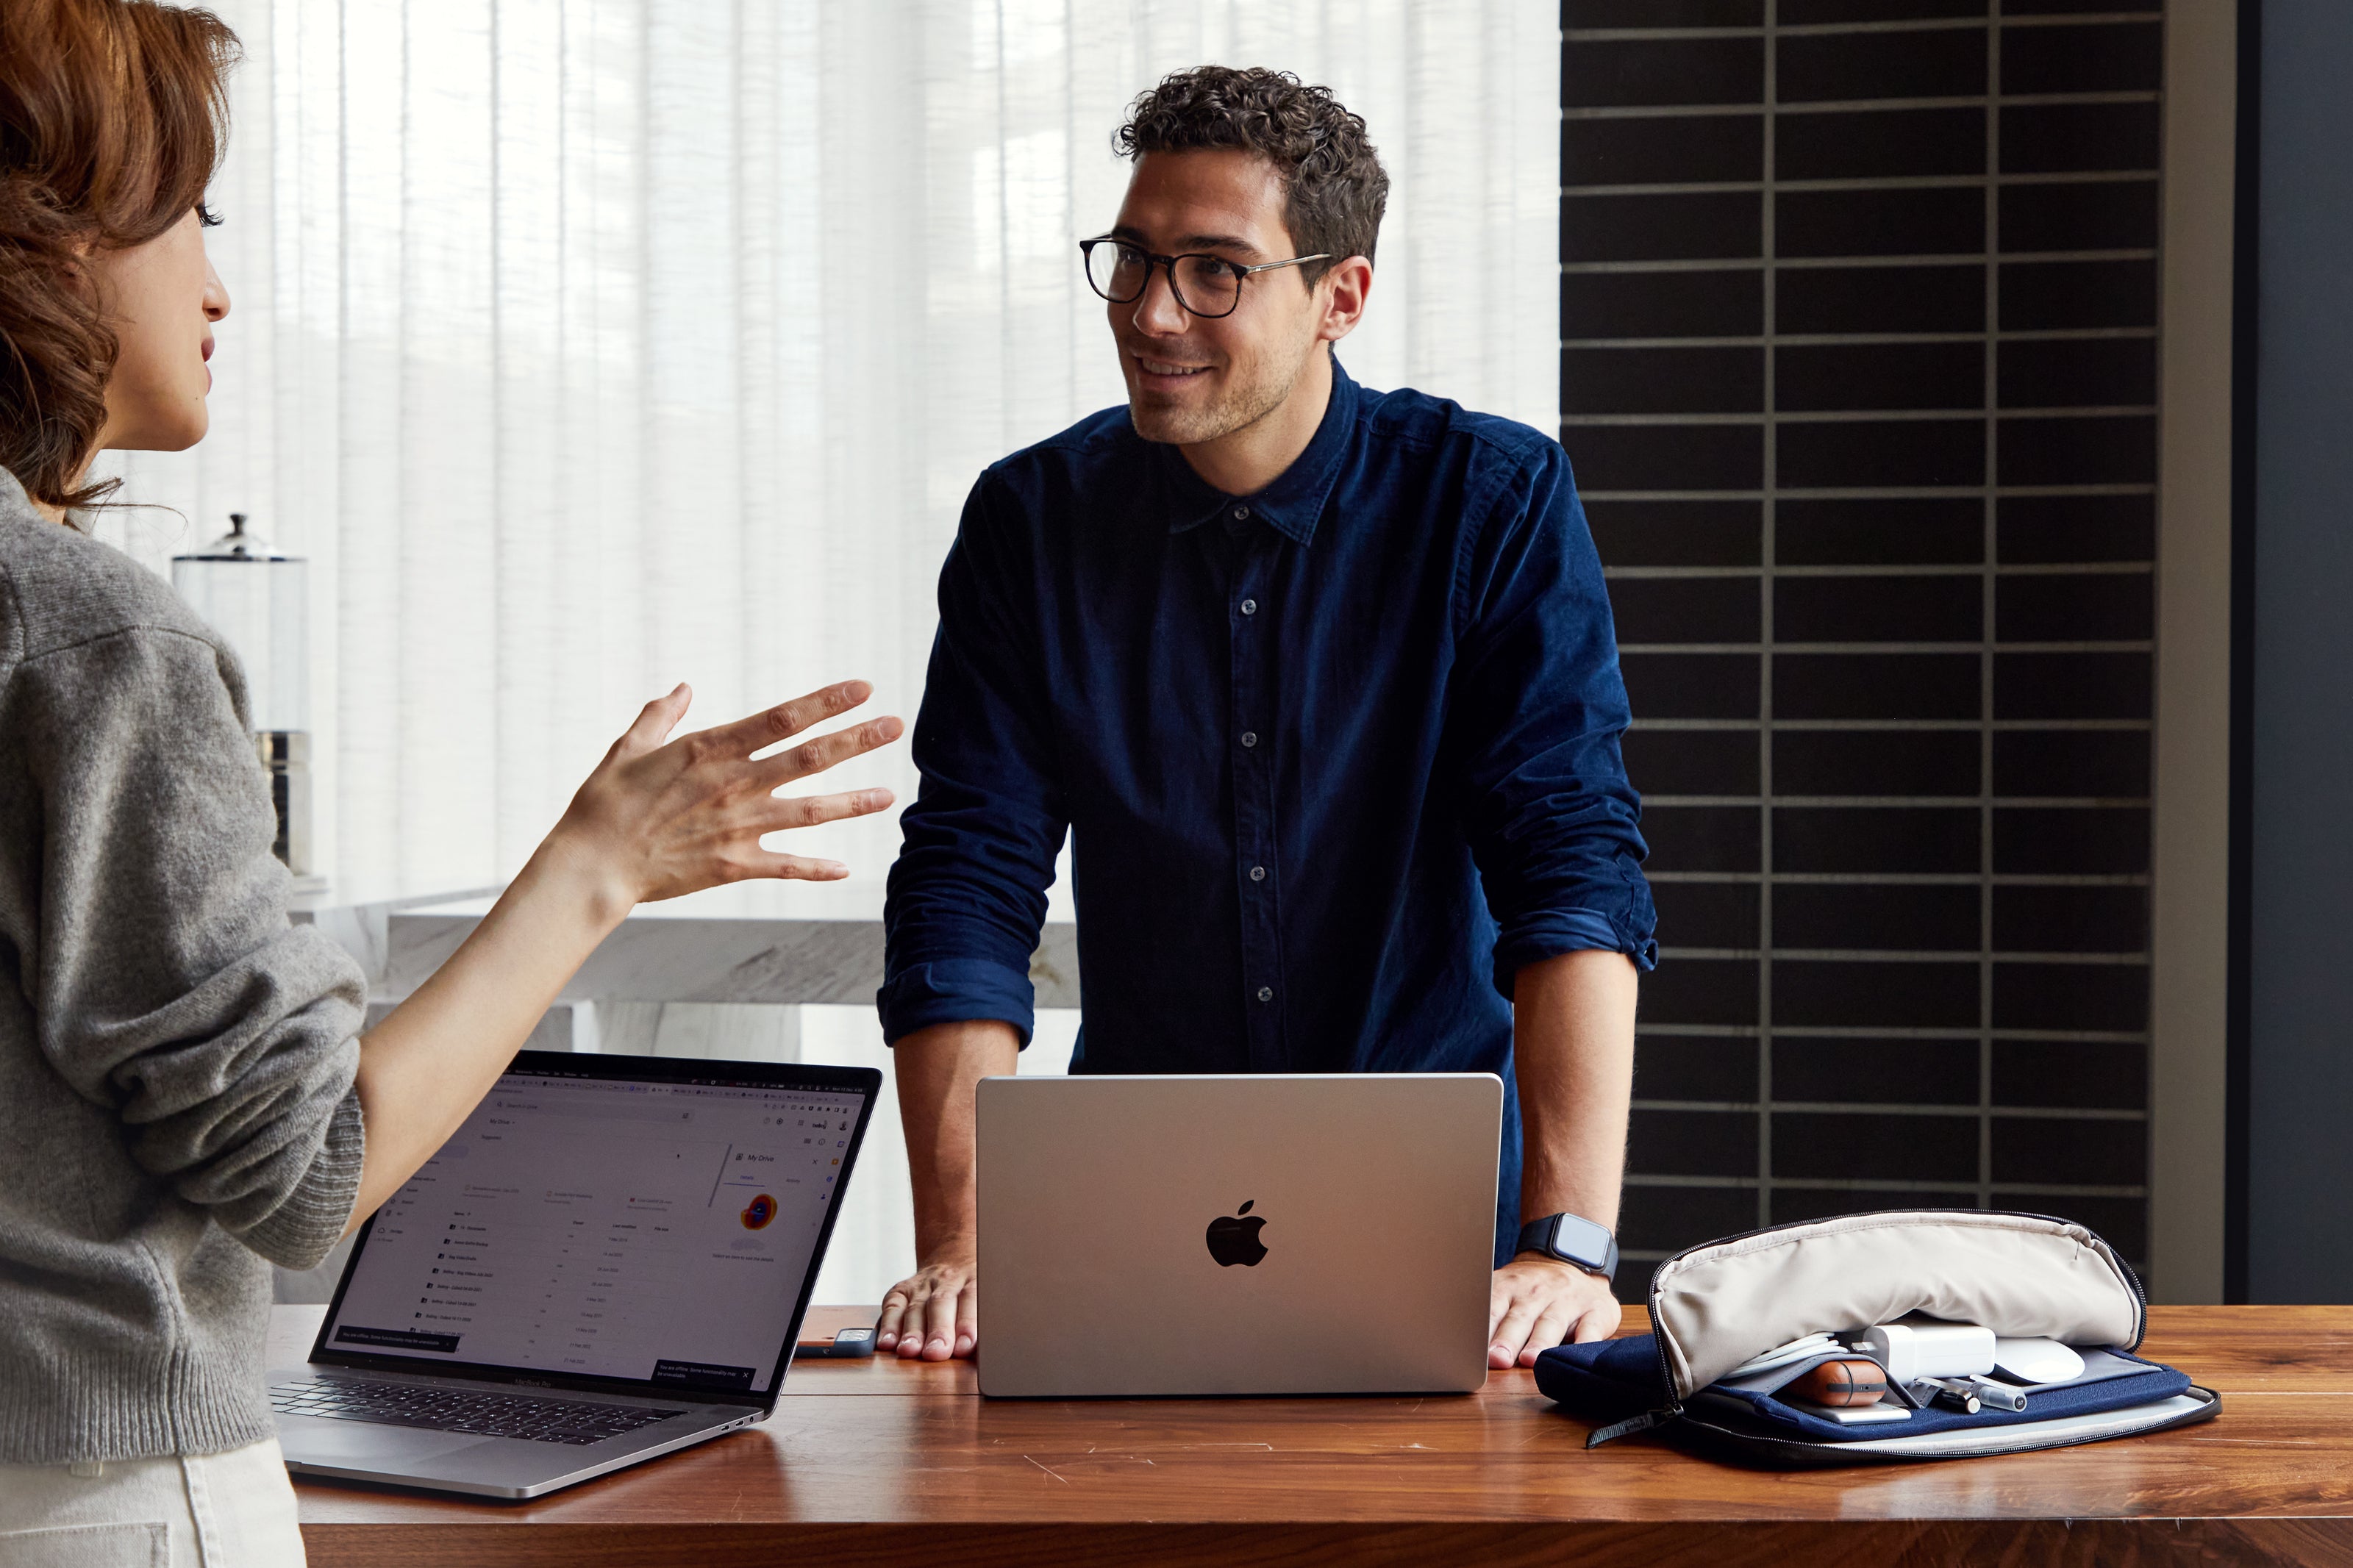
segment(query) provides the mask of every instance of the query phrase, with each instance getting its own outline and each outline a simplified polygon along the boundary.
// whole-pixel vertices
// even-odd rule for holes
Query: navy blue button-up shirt
[[[1338,367],[1319,432],[1288,471],[1257,496],[1228,497],[1200,479],[1175,447],[1140,439],[1120,406],[987,468],[973,489],[940,581],[940,625],[912,749],[923,779],[889,882],[887,978],[877,1000],[889,1039],[947,1020],[1003,1019],[1029,1037],[1034,996],[1028,973],[1065,829],[1071,831],[1084,1017],[1073,1072],[1494,1071],[1507,1085],[1497,1259],[1516,1235],[1520,1137],[1511,1061],[1513,976],[1525,963],[1580,948],[1612,948],[1651,966],[1654,918],[1619,737],[1630,721],[1602,575],[1561,447],[1535,430],[1419,394],[1360,390]]]

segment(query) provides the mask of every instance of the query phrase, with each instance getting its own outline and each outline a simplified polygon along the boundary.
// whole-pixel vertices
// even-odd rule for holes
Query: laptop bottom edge
[[[569,1468],[554,1468],[564,1461],[545,1444],[515,1438],[484,1438],[431,1456],[420,1455],[413,1464],[368,1458],[358,1453],[304,1458],[305,1439],[329,1422],[314,1419],[280,1422],[280,1440],[290,1474],[308,1479],[352,1481],[503,1500],[528,1500],[744,1429],[763,1418],[761,1410],[751,1407],[727,1407],[710,1410],[709,1419],[670,1435],[655,1435],[641,1443],[615,1443],[621,1450],[594,1457],[571,1451],[584,1461]],[[399,1446],[396,1436],[415,1429],[337,1420],[332,1426],[385,1435],[387,1449]]]

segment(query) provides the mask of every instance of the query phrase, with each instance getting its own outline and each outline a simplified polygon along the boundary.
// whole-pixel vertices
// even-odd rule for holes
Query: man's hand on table
[[[914,1213],[917,1272],[887,1292],[877,1325],[877,1351],[934,1362],[971,1356],[976,1342],[975,1154],[976,1086],[983,1078],[1017,1073],[1022,1038],[1011,1025],[995,1019],[947,1021],[913,1031],[893,1041],[894,1071],[908,1157]]]
[[[970,1357],[976,1343],[976,1289],[972,1249],[961,1247],[921,1267],[914,1275],[887,1291],[877,1323],[877,1352],[895,1352],[900,1358],[935,1361]]]
[[[1565,1342],[1580,1342],[1608,1338],[1617,1331],[1622,1314],[1608,1280],[1542,1254],[1522,1253],[1493,1274],[1491,1296],[1489,1363],[1493,1369],[1534,1365],[1539,1352]]]
[[[1491,1299],[1490,1367],[1532,1366],[1538,1352],[1563,1342],[1604,1339],[1617,1331],[1621,1311],[1606,1281],[1553,1258],[1525,1253],[1494,1273]],[[971,1357],[978,1339],[976,1272],[971,1253],[961,1250],[928,1263],[886,1293],[877,1328],[877,1351],[896,1352],[900,1358],[941,1361]]]

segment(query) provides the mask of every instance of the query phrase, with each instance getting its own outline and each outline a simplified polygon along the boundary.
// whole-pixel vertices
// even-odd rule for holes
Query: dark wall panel
[[[1965,0],[1572,0],[1565,6],[1562,429],[1612,586],[1635,720],[1625,751],[1645,805],[1665,956],[1643,994],[1620,1291],[1640,1298],[1647,1258],[1754,1225],[1915,1203],[2073,1213],[2135,1256],[2144,1248],[2160,27],[2156,8]]]

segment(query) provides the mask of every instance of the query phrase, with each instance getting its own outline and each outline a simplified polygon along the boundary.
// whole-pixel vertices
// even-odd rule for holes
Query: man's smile
[[[1205,364],[1187,364],[1176,362],[1156,359],[1138,353],[1132,356],[1138,368],[1147,375],[1157,378],[1178,379],[1193,376],[1206,372],[1211,367]]]

